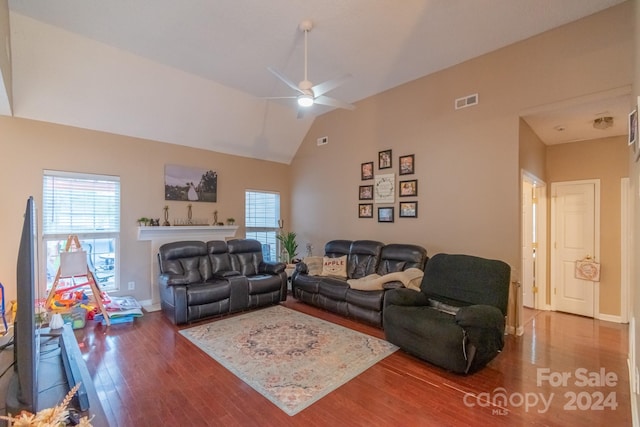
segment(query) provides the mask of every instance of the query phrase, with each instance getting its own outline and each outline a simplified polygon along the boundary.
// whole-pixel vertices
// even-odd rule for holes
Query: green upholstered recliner
[[[507,308],[510,278],[510,266],[504,262],[465,255],[437,254],[427,262],[420,292],[405,288],[389,290],[385,296],[383,326],[387,340],[419,358],[451,371],[464,374],[476,371],[484,366],[502,350],[504,342],[505,319]]]

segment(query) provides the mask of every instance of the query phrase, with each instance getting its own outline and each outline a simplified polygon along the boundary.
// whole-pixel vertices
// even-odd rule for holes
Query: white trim
[[[632,228],[631,227],[630,203],[631,197],[630,179],[624,176],[621,180],[621,255],[621,275],[620,310],[620,316],[623,323],[628,323],[631,310],[630,286],[631,268],[630,258],[631,248],[631,241],[630,236]]]
[[[533,174],[524,169],[521,169],[521,188],[524,181],[528,181],[534,184],[536,189],[537,206],[536,211],[536,240],[537,244],[535,272],[536,276],[536,286],[538,290],[534,298],[534,305],[535,309],[550,310],[546,304],[547,290],[547,212],[547,186],[545,182]],[[521,262],[520,268],[521,274],[524,270]],[[522,254],[520,254],[520,259],[522,259]],[[520,247],[523,247],[521,241]],[[522,276],[520,279],[523,282]],[[522,239],[522,233],[520,238]]]
[[[611,322],[616,323],[626,323],[622,321],[622,317],[617,315],[614,315],[599,313],[596,318],[599,320]]]
[[[58,177],[76,179],[85,179],[90,180],[103,181],[120,182],[120,177],[112,175],[105,175],[88,173],[61,171],[44,169],[43,171],[43,175],[53,176]]]

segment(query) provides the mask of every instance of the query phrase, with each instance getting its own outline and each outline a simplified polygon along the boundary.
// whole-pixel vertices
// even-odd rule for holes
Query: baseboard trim
[[[630,399],[632,422],[632,427],[640,427],[640,421],[638,418],[638,412],[637,399],[635,398],[636,394],[634,388],[634,381],[631,379],[635,378],[634,368],[633,368],[631,360],[627,359],[628,364],[628,368],[630,391]]]
[[[145,301],[140,301],[140,305],[148,312],[153,312],[161,310],[161,307],[159,303],[155,304],[152,303],[152,300],[143,300]]]
[[[621,316],[617,315],[613,315],[605,314],[600,313],[597,318],[600,320],[612,322],[617,323],[624,323]]]

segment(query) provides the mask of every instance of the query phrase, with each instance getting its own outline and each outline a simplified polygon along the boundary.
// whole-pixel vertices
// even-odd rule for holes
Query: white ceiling
[[[262,97],[291,95],[293,91],[268,72],[267,67],[276,68],[295,82],[303,79],[303,36],[297,27],[302,20],[311,19],[315,25],[309,36],[309,80],[317,83],[349,73],[354,77],[327,95],[353,103],[380,92],[621,3],[622,0],[310,0],[188,0],[117,0],[103,1],[71,0],[9,0],[13,73],[13,115],[287,163],[291,160],[316,115],[330,110],[316,105],[304,119],[298,121],[293,100],[266,101]],[[579,124],[586,129],[593,113],[617,109],[616,105],[596,106],[580,112]],[[526,120],[541,134],[550,120],[540,110]],[[584,136],[568,136],[575,124],[563,119],[566,129],[563,142]],[[540,138],[559,141],[546,131]]]

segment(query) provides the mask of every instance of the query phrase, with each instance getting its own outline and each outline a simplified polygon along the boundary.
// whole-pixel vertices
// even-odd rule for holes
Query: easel
[[[60,279],[65,279],[69,278],[75,281],[75,277],[86,277],[87,281],[88,282],[66,288],[63,290],[68,290],[81,287],[90,286],[95,299],[96,304],[105,321],[106,325],[110,326],[110,319],[102,301],[102,296],[93,273],[87,264],[86,267],[86,272],[83,271],[79,274],[63,275],[62,266],[62,259],[52,286],[47,298],[45,307],[49,309],[54,298]],[[81,245],[76,235],[70,235],[67,240],[64,251],[65,253],[82,251]],[[85,265],[86,263],[86,256],[85,258]]]

